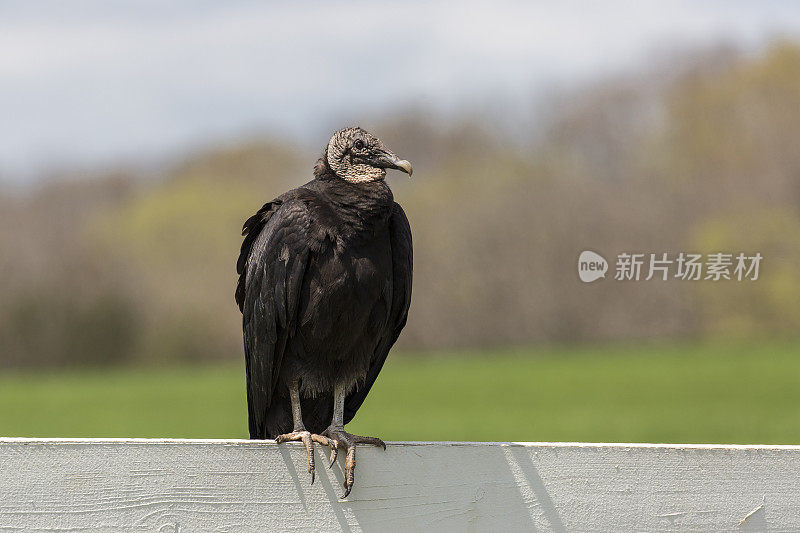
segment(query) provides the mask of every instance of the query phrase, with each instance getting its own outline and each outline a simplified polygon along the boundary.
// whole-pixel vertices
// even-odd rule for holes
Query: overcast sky
[[[0,179],[21,180],[53,165],[98,165],[120,160],[142,160],[175,154],[196,145],[262,132],[318,144],[338,122],[351,123],[368,114],[381,114],[414,102],[442,110],[489,98],[523,103],[555,85],[569,85],[640,64],[654,50],[710,45],[723,40],[751,48],[777,36],[800,36],[800,9],[791,1],[540,2],[536,3],[497,0],[485,3],[458,1],[384,3],[376,2],[148,1],[124,2],[106,0],[63,2],[0,2]]]

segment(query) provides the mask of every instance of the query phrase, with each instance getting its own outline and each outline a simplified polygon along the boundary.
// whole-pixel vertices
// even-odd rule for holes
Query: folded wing
[[[307,237],[310,224],[308,209],[302,201],[294,199],[279,199],[267,204],[244,224],[243,233],[245,237],[237,264],[239,279],[236,292],[236,300],[243,315],[243,324],[250,437],[258,439],[268,438],[266,419],[276,385],[287,344],[295,330],[298,302],[310,252]]]

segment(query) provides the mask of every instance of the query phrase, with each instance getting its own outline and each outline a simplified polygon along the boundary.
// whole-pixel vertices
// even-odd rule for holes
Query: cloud
[[[570,83],[637,64],[652,48],[667,45],[701,45],[724,39],[752,46],[776,32],[795,33],[800,29],[800,12],[789,2],[546,2],[534,4],[501,0],[489,4],[445,1],[395,4],[363,1],[286,3],[238,2],[82,2],[80,8],[61,2],[2,4],[0,17],[0,174],[27,173],[53,162],[91,163],[122,157],[147,157],[179,150],[196,143],[249,131],[269,131],[309,140],[325,134],[331,120],[417,101],[445,109],[490,94],[509,101],[509,107],[531,97],[540,89],[554,83]]]

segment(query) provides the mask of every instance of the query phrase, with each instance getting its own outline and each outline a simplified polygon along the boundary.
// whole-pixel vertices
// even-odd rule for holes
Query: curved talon
[[[386,444],[380,438],[374,437],[356,437],[355,442],[363,444],[368,444],[382,447],[385,452],[386,449]]]
[[[338,442],[332,439],[331,440],[331,451],[329,464],[328,468],[331,469],[335,463],[338,456]]]
[[[386,445],[381,439],[374,437],[367,437],[356,435],[346,432],[343,428],[329,427],[322,433],[331,441],[332,449],[330,467],[332,467],[337,457],[339,447],[346,449],[347,453],[344,469],[344,475],[345,479],[343,485],[346,491],[339,499],[344,499],[348,497],[352,489],[354,484],[356,460],[356,444],[365,444],[383,447],[385,451]]]
[[[311,477],[311,485],[313,485],[315,480],[315,464],[314,455],[312,449],[313,444],[312,444],[311,440],[307,434],[303,434],[301,438],[306,450],[307,456],[307,470]]]
[[[344,495],[340,499],[346,498],[351,492],[354,482],[354,473],[356,464],[355,453],[356,449],[355,444],[350,444],[347,450],[347,456],[345,464],[345,479],[344,483],[345,491]]]
[[[345,489],[344,494],[339,498],[344,499],[348,497],[352,490],[354,484],[356,460],[356,444],[365,444],[379,446],[386,450],[386,445],[380,438],[354,435],[346,432],[342,429],[336,428],[328,428],[320,435],[311,433],[306,430],[299,430],[277,436],[275,440],[279,443],[291,441],[301,441],[306,449],[307,459],[307,469],[311,477],[311,485],[315,480],[315,460],[312,446],[314,442],[331,447],[329,469],[334,465],[338,456],[338,447],[346,448],[347,452],[344,470],[345,478],[343,485]]]
[[[330,446],[334,441],[324,436],[311,433],[305,430],[299,430],[277,436],[275,440],[278,443],[293,441],[301,441],[304,445],[307,455],[307,470],[311,477],[311,483],[313,486],[315,479],[315,460],[313,452],[313,443],[315,442],[325,446]]]

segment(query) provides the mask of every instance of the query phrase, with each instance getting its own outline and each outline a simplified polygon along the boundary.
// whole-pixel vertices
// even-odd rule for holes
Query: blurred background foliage
[[[742,54],[723,48],[688,54],[628,75],[607,79],[552,97],[537,132],[499,133],[485,117],[464,115],[449,119],[415,108],[362,123],[415,165],[415,179],[389,178],[412,223],[415,248],[415,287],[412,313],[399,345],[408,350],[636,339],[795,336],[800,324],[800,46],[781,41],[758,54]],[[234,304],[235,267],[242,221],[273,197],[308,180],[317,156],[282,138],[258,138],[197,150],[159,172],[112,171],[48,180],[31,187],[0,191],[0,365],[7,367],[241,359],[240,315]],[[764,258],[758,282],[579,282],[575,272],[576,256],[584,249],[596,250],[611,260],[620,252],[761,252]]]

